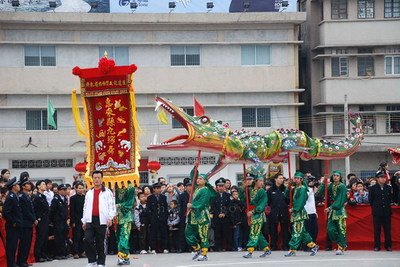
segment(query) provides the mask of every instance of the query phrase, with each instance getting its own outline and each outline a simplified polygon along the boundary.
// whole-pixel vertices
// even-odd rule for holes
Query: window
[[[331,3],[331,18],[334,19],[347,19],[347,0],[332,0]]]
[[[73,159],[54,159],[34,160],[25,160],[21,159],[23,160],[13,160],[11,161],[13,170],[14,169],[18,169],[35,168],[69,168],[73,167]]]
[[[385,71],[386,75],[396,75],[400,74],[400,56],[386,56],[385,59]]]
[[[200,65],[200,50],[199,46],[171,46],[171,66],[196,66]]]
[[[400,106],[398,105],[390,105],[392,106],[387,106],[387,111],[389,111],[387,119],[387,133],[400,133]]]
[[[141,171],[143,172],[139,172],[140,179],[140,183],[141,185],[145,185],[149,184],[149,172],[145,171]]]
[[[25,46],[25,66],[56,66],[55,46],[36,46],[29,45]]]
[[[384,17],[387,18],[396,18],[400,17],[400,0],[385,0],[384,5]]]
[[[117,66],[118,65],[129,65],[129,48],[124,46],[100,46],[99,49],[99,58],[103,57],[105,52],[107,52],[108,56],[108,58],[113,58]]]
[[[177,121],[174,117],[172,120],[172,128],[184,128],[179,121]],[[192,108],[183,108],[183,111],[187,113],[189,115],[194,116],[194,109]]]
[[[269,65],[270,63],[270,46],[268,45],[242,45],[241,48],[241,64],[244,65]]]
[[[359,19],[370,18],[374,18],[374,0],[358,0],[358,17]]]
[[[242,127],[271,127],[271,112],[270,108],[242,108]]]
[[[347,76],[348,76],[348,58],[344,57],[332,57],[331,59],[332,77]]]
[[[359,106],[359,110],[362,114],[363,121],[364,127],[364,132],[367,134],[376,134],[376,115],[370,113],[375,111],[375,107],[372,105],[362,105],[364,106]]]
[[[338,113],[333,115],[333,134],[344,134],[344,108],[342,107],[333,107],[333,112]]]
[[[58,128],[55,128],[47,124],[47,110],[26,110],[26,130],[55,130]],[[55,111],[54,118],[57,126],[57,111]]]
[[[357,58],[358,68],[358,76],[373,76],[374,74],[374,58],[371,56],[362,56],[364,57],[359,57]]]

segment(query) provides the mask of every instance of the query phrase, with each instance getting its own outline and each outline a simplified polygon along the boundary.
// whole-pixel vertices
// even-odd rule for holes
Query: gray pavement
[[[321,251],[315,257],[310,257],[308,253],[298,252],[296,257],[284,258],[284,251],[273,251],[273,254],[263,259],[257,257],[262,252],[255,252],[252,259],[246,259],[242,258],[243,252],[231,252],[209,253],[209,260],[206,262],[191,261],[192,255],[189,253],[177,254],[135,255],[131,255],[131,266],[136,267],[196,267],[219,266],[224,266],[241,267],[239,266],[254,267],[276,266],[283,267],[341,267],[400,267],[400,251],[389,252],[357,251],[347,251],[345,255],[339,256],[334,255],[334,252],[329,252]],[[34,266],[41,267],[59,266],[78,267],[85,267],[87,264],[87,259],[67,259],[69,260],[56,261],[34,264]],[[117,258],[115,255],[108,255],[106,261],[106,267],[116,266]],[[132,259],[133,256],[139,259]]]

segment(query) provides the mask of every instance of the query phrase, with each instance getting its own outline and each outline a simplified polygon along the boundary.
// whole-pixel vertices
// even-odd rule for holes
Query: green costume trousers
[[[129,241],[131,229],[132,222],[126,222],[126,223],[118,224],[117,226],[117,230],[116,237],[118,238],[117,243],[118,241],[118,250],[119,254],[121,253],[129,255]]]
[[[203,224],[194,224],[188,223],[186,226],[185,232],[185,236],[187,241],[190,246],[204,249],[205,248],[209,248],[208,235],[209,223],[207,222]]]
[[[259,219],[252,219],[250,228],[249,237],[247,245],[248,251],[251,252],[257,247],[264,250],[265,248],[269,246],[269,244],[266,240],[264,236],[261,232],[262,227],[263,223],[264,222],[262,218],[257,218]]]
[[[312,247],[315,245],[310,235],[306,230],[304,226],[304,220],[298,220],[300,221],[293,222],[291,239],[289,243],[290,250],[297,250],[300,245],[303,244],[307,244],[307,246]]]
[[[327,228],[328,234],[331,240],[340,246],[340,247],[345,248],[347,247],[346,232],[346,221],[345,217],[340,219],[336,220],[329,219]]]

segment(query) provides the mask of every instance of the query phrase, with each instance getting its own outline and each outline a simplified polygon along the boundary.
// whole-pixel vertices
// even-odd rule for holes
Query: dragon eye
[[[204,124],[208,123],[210,120],[207,116],[202,116],[200,119],[200,121]]]

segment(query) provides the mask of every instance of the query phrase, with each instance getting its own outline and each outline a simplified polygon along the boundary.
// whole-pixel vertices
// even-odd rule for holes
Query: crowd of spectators
[[[17,194],[23,210],[21,225],[24,237],[31,236],[33,241],[28,244],[20,242],[18,250],[27,253],[30,244],[33,244],[30,250],[36,262],[86,257],[83,240],[82,216],[86,187],[81,181],[75,181],[72,185],[54,183],[50,180],[43,180],[32,182],[27,172],[23,172],[16,183],[11,183],[10,171],[5,169],[1,171],[0,186],[0,204],[2,208],[17,182],[21,189]],[[159,177],[157,184],[140,186],[136,191],[136,199],[130,241],[131,253],[155,253],[186,252],[190,250],[185,240],[186,210],[193,184],[188,177],[178,184],[168,184],[165,178]],[[210,207],[211,226],[209,236],[212,251],[242,251],[247,241],[249,229],[246,216],[245,189],[248,185],[246,179],[240,186],[232,185],[230,180],[221,177],[215,181],[216,196]],[[291,186],[290,181],[281,174],[277,174],[265,180],[265,187],[268,197],[268,205],[266,209],[267,221],[264,225],[262,232],[270,242],[272,250],[287,250],[290,234],[290,220],[289,211]],[[316,206],[325,204],[325,193],[320,189],[320,185],[326,182],[325,177],[315,178],[311,172],[306,172],[305,179],[310,190],[306,208],[309,218],[305,225],[315,242],[318,232]],[[369,190],[376,182],[376,178],[360,179],[350,173],[347,177],[348,183],[348,205],[369,205]],[[392,205],[399,205],[400,170],[387,180],[393,194]],[[115,224],[107,229],[107,245],[109,254],[116,254]],[[1,208],[0,236],[7,248],[5,227],[8,219]],[[28,259],[19,259],[18,266],[27,266]]]

